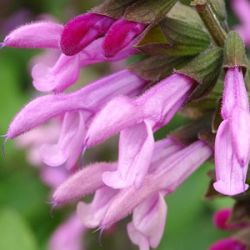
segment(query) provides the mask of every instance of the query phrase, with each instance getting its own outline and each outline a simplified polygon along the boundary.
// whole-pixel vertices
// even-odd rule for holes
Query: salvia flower
[[[244,81],[242,69],[236,66],[235,67],[227,69],[225,80],[225,86],[221,113],[223,120],[219,127],[216,138],[215,145],[216,182],[214,184],[215,189],[219,192],[228,195],[235,195],[245,191],[249,185],[245,184],[250,154],[250,136],[249,129],[250,119],[248,95],[246,89]]]
[[[141,186],[138,188],[134,186],[122,189],[115,197],[106,214],[102,222],[102,227],[107,227],[115,223],[126,216],[133,211],[133,209],[146,199],[154,195],[158,195],[160,191],[166,194],[171,193],[205,161],[211,156],[211,149],[205,143],[198,141],[189,146],[184,148],[180,150],[163,160],[157,169],[152,173],[146,175]],[[117,207],[122,207],[125,208],[121,210]]]
[[[44,92],[48,92],[52,91],[57,93],[63,91],[76,82],[80,74],[80,70],[88,65],[101,62],[114,61],[122,60],[138,52],[133,48],[131,43],[128,44],[115,55],[112,57],[106,58],[102,45],[104,38],[102,38],[96,39],[85,48],[81,52],[74,56],[68,56],[64,54],[60,54],[55,64],[51,66],[50,63],[38,63],[33,66],[31,73],[33,80],[33,86],[38,90]],[[53,22],[36,22],[22,26],[11,32],[5,39],[2,46],[21,48],[30,48],[55,49],[49,52],[54,55],[55,51],[59,54],[61,50],[59,44],[63,30],[63,25]],[[42,31],[35,36],[38,30]]]
[[[11,123],[7,134],[7,138],[14,138],[46,122],[52,118],[63,116],[63,120],[59,138],[56,144],[43,146],[41,150],[43,161],[50,166],[59,166],[64,164],[69,168],[74,167],[79,157],[85,146],[85,135],[90,122],[103,105],[108,102],[111,98],[121,94],[125,94],[129,96],[133,96],[138,94],[143,91],[147,82],[134,74],[127,70],[123,70],[90,84],[75,92],[68,94],[49,95],[40,97],[37,98],[24,107]]]
[[[86,137],[86,147],[98,144],[116,133],[120,132],[119,151],[119,158],[117,171],[106,173],[104,177],[105,184],[113,188],[123,188],[134,184],[139,187],[148,170],[154,146],[153,131],[157,130],[168,123],[175,114],[182,106],[186,101],[195,84],[194,80],[181,74],[175,73],[151,88],[142,95],[135,98],[129,98],[126,96],[121,96],[114,98],[104,106],[91,122]]]
[[[136,244],[140,246],[140,249],[145,250],[151,247],[157,247],[163,234],[167,210],[163,197],[172,192],[207,159],[211,156],[212,150],[205,143],[198,141],[188,146],[182,145],[173,138],[168,138],[155,143],[155,148],[154,155],[149,168],[149,171],[145,177],[142,184],[139,188],[132,186],[120,190],[109,188],[102,182],[102,176],[108,168],[113,169],[117,167],[117,163],[102,163],[93,165],[83,169],[71,177],[57,189],[53,195],[53,203],[58,205],[78,199],[93,192],[96,192],[93,201],[89,204],[84,202],[80,202],[77,207],[77,212],[82,221],[85,226],[90,228],[97,227],[104,229],[109,227],[133,212],[133,218],[132,222],[128,224],[128,233],[132,241]],[[91,174],[94,179],[92,183],[87,176]]]

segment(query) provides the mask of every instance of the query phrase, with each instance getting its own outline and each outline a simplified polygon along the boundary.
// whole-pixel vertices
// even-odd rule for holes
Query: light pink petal
[[[179,156],[174,159],[166,168],[166,170],[162,169],[153,174],[148,174],[144,179],[141,187],[137,188],[134,186],[129,187],[120,191],[113,199],[103,219],[102,224],[102,228],[108,227],[113,224],[125,217],[129,214],[140,204],[147,199],[158,193],[162,191],[165,193],[170,193],[178,187],[213,154],[211,148],[201,141],[197,141],[184,149],[180,151]]]
[[[74,167],[83,149],[83,144],[85,136],[85,121],[84,123],[85,118],[83,113],[79,111],[80,112],[76,112],[66,113],[62,125],[62,129],[58,143],[54,145],[44,145],[41,149],[41,153],[42,159],[45,164],[49,166],[55,167],[64,164],[67,169]]]
[[[145,120],[150,121],[155,130],[156,129],[166,125],[173,116],[181,107],[187,99],[194,85],[194,81],[190,78],[179,74],[174,74],[149,89],[146,93],[139,97],[134,99],[129,99],[125,97],[118,97],[112,100],[103,107],[100,112],[96,115],[91,124],[87,134],[87,139],[86,143],[88,146],[97,144],[114,135],[127,127],[137,124]]]
[[[243,25],[235,27],[235,29],[239,34],[242,39],[247,47],[249,47],[250,45],[250,26],[249,24],[245,24],[243,27]]]
[[[134,227],[137,231],[137,233],[144,237],[150,247],[157,248],[163,235],[165,226],[167,211],[167,207],[163,195],[159,194],[153,196],[146,200],[137,207],[135,209],[133,213],[133,219],[132,224],[133,222]],[[139,236],[139,242],[137,242],[138,238],[134,235],[129,233],[129,236],[136,245],[141,241]],[[144,249],[141,246],[140,249]]]
[[[88,228],[94,228],[100,226],[100,224],[105,214],[112,199],[117,192],[118,191],[105,187],[96,191],[93,201],[89,204],[87,204],[83,202],[79,202],[77,206],[77,213],[80,218],[82,223]]]
[[[143,118],[143,114],[141,111],[140,107],[135,105],[133,100],[124,96],[120,96],[113,99],[104,106],[101,110],[94,118],[90,125],[89,129],[87,133],[87,138],[86,142],[88,146],[91,146],[99,143],[103,141],[109,137],[116,134],[127,127],[141,122]]]
[[[72,215],[69,219],[59,226],[53,234],[50,240],[49,245],[49,250],[82,250],[84,249],[83,238],[86,231],[85,227],[83,225],[80,220],[76,215]]]
[[[81,95],[84,100],[84,103],[86,103],[86,106],[101,106],[107,103],[112,98],[117,96],[122,95],[134,96],[142,92],[148,82],[132,73],[132,72],[126,69],[110,75],[100,79],[92,83],[83,88],[79,95]]]
[[[113,188],[124,188],[133,185],[140,186],[142,182],[145,175],[147,174],[151,159],[154,147],[154,139],[152,129],[149,122],[144,122],[137,125],[133,126],[121,131],[120,137],[119,148],[119,153],[118,170],[114,172],[108,172],[103,174],[103,180],[105,184]]]
[[[226,120],[221,123],[221,124],[218,130],[215,143],[215,154],[216,176],[216,181],[214,184],[214,188],[219,192],[226,195],[235,195],[245,191],[249,187],[245,183],[246,176],[247,166],[241,167],[235,155],[235,153],[232,147],[232,140],[230,132],[229,122]]]
[[[65,169],[59,168],[54,168],[43,166],[42,166],[40,174],[42,181],[51,188],[54,189],[58,187],[61,184],[68,178],[68,174],[69,174]]]
[[[160,82],[151,88],[147,91],[141,96],[137,100],[137,105],[142,105],[144,110],[145,116],[149,119],[155,122],[157,128],[161,127],[169,122],[177,111],[180,109],[187,99],[191,91],[195,84],[194,80],[186,76],[175,73]]]
[[[232,111],[237,104],[238,109],[239,108],[240,108],[249,112],[249,105],[248,96],[244,81],[242,70],[238,67],[233,67],[235,68],[229,68],[226,73],[225,80],[225,84],[223,97],[222,112],[223,119],[226,119],[230,117]]]
[[[53,67],[49,67],[43,64],[37,64],[33,67],[32,72],[33,84],[36,89],[43,92],[48,92],[52,91],[57,92],[61,92],[76,82],[79,76],[80,72],[80,67],[79,56],[75,56],[69,57],[62,54],[56,63]]]
[[[134,74],[127,70],[123,70],[94,82],[79,90],[70,94],[65,94],[49,95],[37,98],[24,107],[16,116],[10,125],[7,135],[7,138],[13,138],[38,126],[53,117],[64,114],[65,112],[72,111],[76,111],[80,110],[93,115],[100,107],[108,102],[111,98],[121,94],[130,95],[135,95],[141,92],[145,86],[146,81],[138,77]]]
[[[249,17],[250,9],[250,5],[249,0],[231,0],[232,8],[242,23],[245,24],[249,25],[250,23],[250,15]]]
[[[43,65],[47,65],[48,67],[52,67],[56,62],[57,61],[59,56],[60,56],[60,51],[58,50],[50,49],[46,49],[42,51],[42,52],[35,56],[33,56],[29,62],[29,68],[32,74],[32,70],[34,66],[38,64]]]
[[[107,163],[102,162],[98,163],[92,164],[79,171],[75,174],[68,178],[68,180],[63,183],[56,190],[53,195],[52,200],[53,204],[59,205],[78,200],[83,197],[94,192],[104,186],[104,184],[102,180],[102,176],[103,172],[115,169],[117,165],[116,163]]]
[[[233,148],[240,164],[242,166],[248,165],[249,160],[250,156],[250,132],[249,134],[250,126],[250,115],[249,111],[246,111],[238,108],[234,108],[231,113],[230,126],[231,128]]]
[[[59,46],[59,42],[60,38],[63,28],[63,26],[59,24],[51,22],[38,22],[34,23],[28,24],[21,26],[13,31],[5,38],[4,43],[3,41],[4,46],[20,48],[58,48]]]
[[[184,148],[184,145],[183,145],[178,142],[172,137],[167,137],[167,138],[156,142],[155,145],[153,154],[153,158],[152,158],[150,167],[149,169],[150,173],[155,173],[153,172],[159,171],[160,167],[163,165],[164,169],[167,164],[167,160],[168,158],[171,162],[172,160],[172,156],[174,155],[182,149]]]
[[[68,111],[78,110],[79,109],[84,108],[80,101],[78,96],[75,96],[62,94],[60,95],[49,95],[37,98],[26,105],[16,116],[10,125],[7,134],[7,138],[13,138],[38,126],[42,124],[47,121],[53,117],[63,114]]]
[[[55,167],[63,165],[66,162],[67,158],[67,154],[66,156],[62,148],[60,148],[60,145],[56,144],[51,144],[53,145],[47,144],[49,145],[44,144],[46,145],[41,146],[40,151],[41,158],[43,163],[51,167]]]
[[[131,222],[127,225],[127,229],[128,235],[131,241],[136,245],[138,245],[140,250],[150,250],[150,246],[147,238],[137,230],[132,222]]]

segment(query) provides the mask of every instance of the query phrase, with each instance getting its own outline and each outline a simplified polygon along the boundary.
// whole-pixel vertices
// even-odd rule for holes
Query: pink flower
[[[39,63],[35,65],[32,70],[33,85],[38,90],[44,92],[61,92],[76,82],[79,77],[81,68],[85,67],[88,65],[100,62],[115,61],[124,59],[136,53],[138,51],[129,44],[119,51],[119,53],[112,57],[107,58],[102,47],[103,38],[93,40],[82,52],[74,56],[68,56],[61,54],[58,58],[57,62],[52,66],[50,64]],[[63,31],[63,26],[53,22],[44,22],[40,21],[22,26],[11,32],[5,39],[2,46],[6,46],[20,48],[36,48],[55,49],[50,53],[60,52],[59,42]],[[35,37],[37,30],[41,31]]]
[[[128,230],[129,236],[134,243],[140,246],[140,250],[145,250],[151,247],[157,247],[163,234],[167,210],[163,197],[172,192],[207,159],[211,156],[212,150],[205,143],[198,141],[186,147],[178,143],[173,138],[170,138],[157,142],[154,149],[154,156],[151,162],[148,172],[139,188],[132,186],[121,190],[117,189],[109,188],[103,183],[102,177],[106,171],[116,168],[116,164],[101,163],[90,166],[80,171],[71,177],[56,190],[53,196],[53,203],[60,205],[64,203],[79,199],[84,196],[95,192],[94,200],[89,204],[80,201],[77,207],[77,212],[82,221],[85,226],[90,228],[97,227],[104,229],[108,228],[133,212],[133,220],[128,226]],[[92,176],[92,182],[90,176]]]
[[[157,130],[168,123],[175,114],[184,104],[195,84],[194,80],[185,76],[176,73],[158,83],[141,96],[134,98],[129,98],[125,96],[116,97],[106,104],[94,118],[89,127],[86,137],[86,146],[89,147],[100,143],[116,133],[120,132],[119,153],[118,167],[116,171],[104,174],[104,180],[105,184],[113,188],[122,188],[130,186],[134,184],[138,187],[141,185],[142,181],[148,170],[154,146],[153,131]]]
[[[169,157],[163,159],[161,163],[153,172],[146,175],[140,188],[133,186],[122,189],[115,197],[112,202],[102,222],[102,227],[107,227],[115,223],[121,219],[126,216],[136,207],[142,202],[146,199],[162,191],[164,194],[168,194],[172,192],[206,160],[211,156],[211,150],[205,143],[198,141],[189,146],[182,149],[173,154]],[[125,208],[121,210],[117,208],[121,207]]]
[[[59,139],[56,144],[48,145],[44,146],[41,150],[43,161],[50,166],[59,166],[63,164],[69,169],[75,166],[80,155],[84,149],[85,145],[85,135],[90,122],[103,105],[109,101],[113,97],[121,94],[125,94],[129,96],[133,96],[141,92],[145,87],[146,81],[138,77],[129,71],[128,70],[124,70],[99,80],[73,93],[67,94],[49,95],[40,97],[34,100],[24,107],[11,123],[7,134],[7,138],[14,138],[46,122],[54,117],[63,116],[63,120]]]
[[[214,186],[217,191],[227,195],[235,195],[247,190],[248,186],[245,182],[249,162],[250,152],[250,136],[249,129],[250,119],[248,95],[246,90],[242,70],[238,67],[236,67],[227,69],[225,80],[225,87],[221,112],[223,120],[219,127],[216,138],[215,145],[216,183],[215,181]]]

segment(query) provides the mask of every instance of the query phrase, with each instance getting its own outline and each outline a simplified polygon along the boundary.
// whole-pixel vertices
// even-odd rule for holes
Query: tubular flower
[[[207,159],[211,156],[212,152],[210,148],[205,143],[198,141],[189,146],[185,146],[176,142],[174,138],[169,138],[155,143],[154,156],[149,167],[149,171],[145,177],[140,188],[133,186],[119,190],[108,188],[103,182],[101,176],[108,169],[112,169],[118,166],[116,164],[100,163],[86,168],[80,171],[71,177],[64,183],[60,185],[53,195],[53,203],[58,205],[78,199],[93,192],[96,192],[93,200],[89,205],[81,201],[77,207],[77,212],[83,223],[87,227],[99,227],[105,229],[122,219],[133,212],[133,218],[132,222],[128,224],[128,232],[129,236],[134,243],[140,246],[140,249],[145,250],[151,247],[157,247],[163,234],[167,210],[163,197],[172,192]],[[89,175],[94,176],[94,182],[88,182]]]
[[[99,80],[73,93],[67,94],[50,95],[39,97],[31,102],[23,108],[10,125],[7,135],[7,138],[14,138],[21,134],[30,130],[44,123],[54,117],[63,116],[63,120],[59,139],[57,143],[52,145],[44,145],[41,150],[43,161],[50,166],[59,166],[65,163],[67,168],[71,168],[75,166],[76,162],[84,148],[85,136],[87,128],[89,125],[90,121],[101,108],[111,98],[121,94],[125,94],[129,96],[133,96],[141,92],[145,87],[146,81],[138,77],[129,71],[128,70],[124,70]]]
[[[54,65],[39,63],[34,65],[31,72],[33,80],[33,84],[36,89],[43,92],[61,92],[76,82],[79,77],[81,68],[85,67],[88,65],[102,62],[122,60],[138,52],[132,47],[131,43],[126,46],[122,49],[115,56],[107,58],[102,47],[103,39],[105,38],[100,38],[95,40],[91,43],[80,53],[74,56],[67,56],[64,54],[59,55],[58,59]],[[55,49],[59,54],[60,50],[59,42],[63,31],[63,25],[51,22],[37,22],[22,26],[11,32],[5,39],[2,46],[21,48],[36,48]],[[35,36],[34,35],[38,29],[42,32]]]
[[[227,69],[225,80],[225,86],[222,106],[221,113],[223,120],[219,127],[216,138],[215,145],[216,183],[215,181],[214,186],[217,191],[227,195],[235,195],[247,190],[248,186],[245,182],[249,162],[250,152],[250,139],[249,128],[250,118],[248,97],[244,81],[242,70],[238,67],[237,67]]]
[[[158,83],[157,85],[151,88],[144,94],[136,98],[129,98],[125,96],[120,96],[112,100],[105,105],[95,117],[90,124],[86,137],[86,147],[94,145],[103,141],[109,137],[121,131],[119,145],[119,154],[118,167],[116,171],[105,174],[103,178],[105,184],[113,188],[123,188],[134,184],[139,187],[148,170],[154,146],[153,131],[157,130],[168,123],[175,114],[182,106],[186,101],[195,84],[194,80],[188,77],[176,73]]]
[[[108,209],[102,222],[102,227],[108,227],[113,224],[120,220],[126,216],[133,211],[133,209],[146,199],[160,192],[163,192],[165,195],[173,192],[178,186],[182,184],[184,180],[188,177],[206,160],[210,157],[212,152],[210,148],[204,143],[200,141],[197,141],[189,146],[182,149],[171,155],[171,157],[164,159],[158,167],[153,173],[149,173],[145,178],[140,188],[133,186],[123,189],[116,195]],[[118,209],[118,207],[124,207],[123,210]]]

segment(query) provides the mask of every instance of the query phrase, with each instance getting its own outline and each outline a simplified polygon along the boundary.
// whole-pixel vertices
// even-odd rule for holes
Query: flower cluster
[[[222,194],[232,196],[245,192],[248,188],[247,181],[248,166],[250,158],[250,135],[249,131],[250,115],[248,95],[244,77],[247,68],[243,43],[235,32],[231,32],[223,39],[224,49],[216,47],[205,31],[189,24],[165,16],[177,1],[166,1],[165,11],[153,4],[155,11],[161,9],[152,21],[150,15],[139,20],[126,19],[124,15],[108,15],[106,11],[90,12],[79,15],[63,25],[49,21],[42,21],[24,25],[11,32],[2,43],[3,47],[50,49],[50,55],[58,57],[55,64],[43,57],[36,60],[31,70],[33,85],[38,91],[47,93],[28,103],[16,116],[11,123],[6,135],[7,139],[13,139],[19,136],[27,136],[24,140],[19,140],[19,144],[30,148],[30,158],[35,164],[44,165],[41,172],[44,180],[55,188],[52,198],[52,204],[56,207],[72,202],[77,202],[77,212],[56,234],[51,244],[53,250],[63,249],[60,242],[65,231],[70,230],[67,243],[71,245],[70,249],[79,249],[81,235],[89,228],[107,229],[132,213],[132,220],[127,226],[128,238],[142,250],[158,247],[163,234],[167,213],[167,208],[164,197],[175,191],[186,179],[206,161],[214,155],[216,176],[213,188]],[[78,79],[82,68],[95,63],[120,61],[136,54],[148,56],[146,60],[99,79],[74,91],[69,89]],[[83,167],[80,160],[88,149],[102,143],[115,135],[119,135],[119,147],[117,161],[111,162],[96,162]],[[154,133],[168,124],[175,115],[185,107],[192,113],[190,124],[160,140],[155,140]],[[148,9],[135,0],[132,7],[120,12],[127,14]],[[164,45],[155,43],[153,39],[159,36],[158,32],[169,39]],[[224,77],[224,91],[219,90],[219,95],[213,88]],[[92,202],[79,201],[89,194],[94,195]],[[208,107],[203,104],[212,99],[212,105]],[[167,55],[158,55],[162,48]],[[216,128],[215,115],[220,117]],[[222,104],[217,105],[217,101],[222,96]],[[197,3],[197,11],[203,9]],[[223,58],[225,73],[222,72]],[[161,30],[154,29],[158,24]],[[208,27],[211,33],[214,27]],[[121,5],[118,9],[128,7]]]

